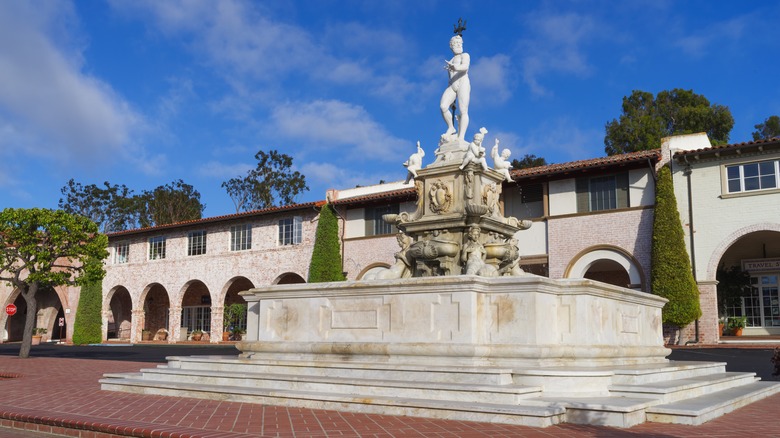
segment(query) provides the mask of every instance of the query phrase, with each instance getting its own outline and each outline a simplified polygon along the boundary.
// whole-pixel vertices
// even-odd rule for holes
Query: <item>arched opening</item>
[[[46,333],[41,338],[45,341],[55,339],[65,339],[67,335],[67,324],[65,323],[63,307],[59,296],[53,288],[49,287],[43,287],[38,290],[35,297],[37,306],[35,327],[39,328],[46,329]],[[10,342],[17,342],[23,339],[25,322],[28,309],[26,301],[19,291],[15,291],[11,296],[17,308],[16,314],[7,318],[6,327],[6,340]],[[59,327],[59,318],[63,318],[63,326]]]
[[[638,262],[629,254],[620,248],[611,246],[600,246],[587,249],[576,256],[572,261],[564,274],[564,278],[586,278],[636,290],[645,290],[644,276]]]
[[[764,230],[748,233],[737,238],[728,247],[720,258],[716,277],[719,282],[717,288],[719,317],[746,317],[745,335],[780,335],[780,232]]]
[[[132,306],[132,300],[129,292],[125,287],[119,286],[110,294],[107,337],[109,339],[129,340],[131,336]]]
[[[170,331],[169,322],[169,316],[170,302],[168,294],[166,290],[162,285],[155,283],[148,287],[143,300],[144,319],[142,340],[150,340],[158,330],[163,329]]]
[[[278,277],[274,284],[280,284],[278,285],[287,284],[296,284],[305,283],[305,280],[299,275],[295,273],[285,273]]]
[[[16,314],[8,318],[7,327],[7,341],[12,342],[17,342],[22,340],[24,331],[24,328],[27,310],[27,303],[18,291],[14,293],[17,295],[13,302],[17,308]]]
[[[623,287],[630,287],[631,283],[628,273],[621,265],[613,260],[605,259],[601,259],[592,263],[583,276],[585,278]]]
[[[236,277],[231,279],[225,293],[225,297],[223,303],[224,308],[223,317],[223,340],[238,339],[238,336],[246,333],[247,327],[247,302],[238,293],[254,288],[254,284],[245,277]]]
[[[211,309],[212,301],[210,293],[206,285],[202,281],[194,280],[185,284],[185,290],[182,300],[182,308],[181,321],[182,333],[186,327],[188,339],[193,331],[199,330],[206,334],[211,333]]]

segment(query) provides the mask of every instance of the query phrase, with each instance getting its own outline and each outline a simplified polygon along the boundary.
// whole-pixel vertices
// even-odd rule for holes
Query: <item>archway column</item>
[[[105,309],[105,308],[101,310],[102,329],[101,327],[102,333],[102,339],[105,343],[108,339],[107,334],[108,336],[108,324],[109,318],[111,315],[111,310],[109,309]]]
[[[178,342],[180,334],[181,328],[181,322],[182,306],[170,306],[169,309],[169,335],[167,339],[168,343],[174,343]]]
[[[224,306],[212,306],[211,311],[211,324],[210,343],[219,343],[222,339],[223,326],[224,314]]]
[[[143,308],[138,309],[133,309],[131,312],[131,334],[130,343],[137,343],[141,341],[142,337],[142,332],[145,322],[145,312]]]

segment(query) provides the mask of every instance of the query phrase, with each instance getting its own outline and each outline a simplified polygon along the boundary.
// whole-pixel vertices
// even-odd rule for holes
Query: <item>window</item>
[[[628,184],[628,173],[622,173],[618,174],[593,177],[585,177],[576,179],[577,207],[577,212],[591,212],[625,208],[629,207]]]
[[[128,263],[129,257],[129,243],[122,243],[114,246],[114,264],[121,264]]]
[[[730,166],[726,167],[728,193],[733,193],[744,192],[777,188],[779,185],[778,180],[780,161],[766,161]]]
[[[251,249],[252,242],[251,239],[251,232],[252,228],[250,223],[242,225],[232,226],[230,230],[231,234],[230,251],[239,251]]]
[[[283,219],[279,221],[279,245],[287,245],[300,244],[302,240],[302,218],[297,216],[292,218]]]
[[[149,260],[155,260],[162,259],[166,258],[166,237],[162,236],[154,237],[149,239]]]
[[[183,306],[182,308],[181,321],[182,327],[186,327],[190,333],[195,330],[200,330],[207,333],[211,331],[211,308],[208,306]]]
[[[372,207],[365,208],[365,216],[366,228],[365,233],[367,236],[378,235],[384,235],[393,234],[396,232],[396,228],[394,224],[388,223],[383,220],[382,216],[386,214],[399,214],[399,207],[398,203],[393,205],[389,205]]]
[[[206,253],[206,231],[195,231],[188,234],[188,256],[202,255]]]

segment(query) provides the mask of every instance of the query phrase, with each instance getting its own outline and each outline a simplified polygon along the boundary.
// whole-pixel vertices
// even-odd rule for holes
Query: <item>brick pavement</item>
[[[649,423],[625,429],[565,424],[542,429],[498,424],[350,413],[325,410],[290,408],[244,403],[169,397],[101,391],[98,380],[105,372],[127,372],[149,367],[150,363],[75,359],[39,358],[20,359],[15,357],[0,356],[0,437],[13,435],[2,435],[8,428],[23,429],[67,436],[108,438],[118,436],[155,437],[341,437],[612,437],[780,437],[780,394],[753,404],[698,427]]]

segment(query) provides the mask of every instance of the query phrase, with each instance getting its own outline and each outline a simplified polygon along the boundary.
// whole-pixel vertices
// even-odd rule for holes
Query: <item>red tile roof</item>
[[[314,208],[322,205],[325,201],[315,201],[306,203],[294,204],[278,207],[272,207],[260,210],[232,214],[179,222],[175,223],[135,229],[120,231],[112,233],[107,233],[108,238],[129,235],[189,226],[216,222],[244,218],[248,218],[282,212]]]
[[[416,190],[413,185],[408,188],[401,189],[385,192],[381,192],[358,196],[342,199],[338,199],[332,202],[335,205],[346,205],[362,203],[378,200],[387,200],[391,199],[398,200],[403,200],[416,199]]]
[[[661,160],[661,149],[650,150],[635,152],[590,159],[557,164],[553,164],[529,168],[512,170],[511,174],[514,180],[522,178],[541,176],[547,176],[559,174],[567,174],[576,171],[582,171],[586,170],[626,164],[646,162],[648,160]]]
[[[696,154],[715,154],[719,152],[724,152],[735,151],[742,148],[751,148],[771,144],[780,146],[780,137],[775,137],[773,138],[739,143],[714,146],[707,148],[702,148],[694,150],[683,151],[679,151],[674,154],[674,157],[691,155]]]

